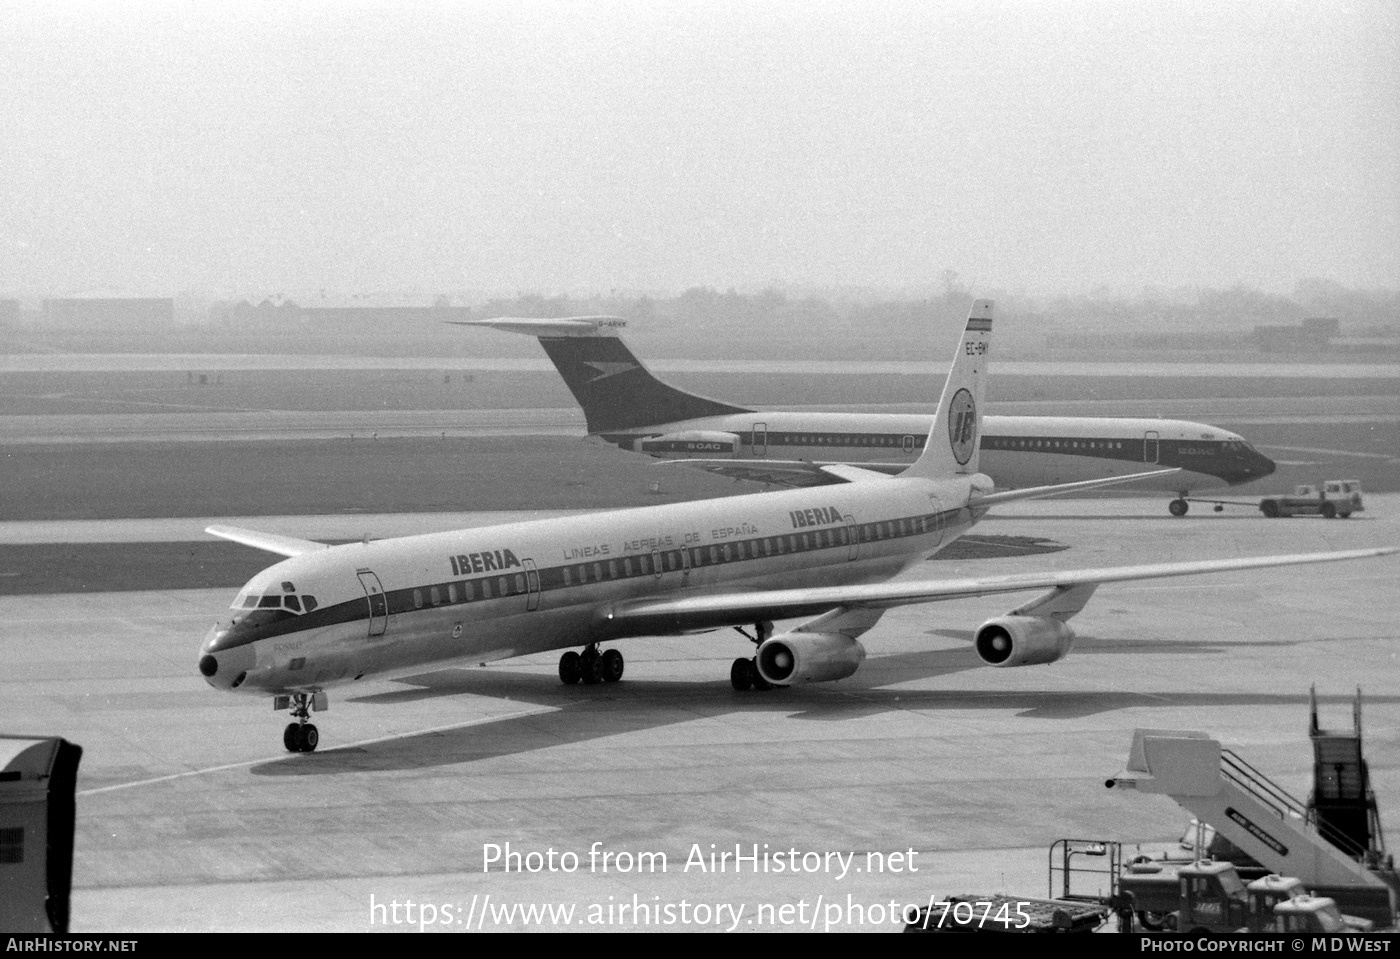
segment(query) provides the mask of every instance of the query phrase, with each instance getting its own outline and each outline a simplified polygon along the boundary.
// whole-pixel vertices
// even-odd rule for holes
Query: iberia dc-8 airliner
[[[920,458],[897,476],[839,465],[844,484],[550,519],[335,546],[239,528],[210,526],[207,532],[287,557],[251,579],[237,595],[230,615],[213,627],[202,644],[197,668],[217,689],[273,697],[276,708],[291,710],[283,745],[292,752],[311,752],[320,740],[309,714],[326,709],[331,687],[450,661],[480,662],[562,649],[558,673],[564,684],[615,682],[623,676],[624,656],[612,643],[625,638],[752,627],[755,655],[733,661],[729,677],[737,690],[839,680],[854,674],[866,656],[861,637],[893,606],[1040,589],[1040,595],[976,629],[974,647],[986,665],[1009,667],[1055,662],[1070,653],[1075,635],[1067,623],[1103,583],[1377,556],[1398,551],[1386,548],[953,579],[892,579],[956,540],[996,504],[1119,483],[1153,473],[999,492],[978,468],[981,415],[992,319],[991,301],[974,303]],[[773,622],[805,617],[805,621],[776,633]]]

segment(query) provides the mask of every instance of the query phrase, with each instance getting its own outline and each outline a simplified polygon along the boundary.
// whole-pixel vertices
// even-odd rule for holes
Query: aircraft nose
[[[254,657],[251,646],[238,646],[219,650],[217,641],[227,632],[217,624],[208,633],[201,647],[201,653],[198,663],[198,671],[212,687],[227,690],[236,689],[242,684],[254,662]]]
[[[1277,468],[1277,464],[1268,457],[1254,450],[1255,464],[1257,472],[1257,478],[1262,478],[1273,474]]]

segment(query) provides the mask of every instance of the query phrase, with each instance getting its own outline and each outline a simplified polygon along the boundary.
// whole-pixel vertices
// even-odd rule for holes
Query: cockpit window
[[[260,597],[255,594],[250,594],[243,598],[241,602],[237,604],[237,608],[253,609],[257,607]]]
[[[259,608],[269,609],[270,608],[279,608],[282,604],[281,597],[276,594],[270,594],[262,597],[259,603]]]
[[[310,613],[317,608],[318,604],[314,596],[307,595],[302,597],[303,604],[306,612]]]
[[[294,595],[288,595],[284,597],[284,607],[294,612],[301,612],[301,603],[298,597]]]

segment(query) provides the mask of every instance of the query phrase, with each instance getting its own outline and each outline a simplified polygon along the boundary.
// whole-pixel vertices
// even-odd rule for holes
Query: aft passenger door
[[[765,423],[754,423],[751,432],[751,455],[755,457],[762,457],[766,456],[767,448],[767,436]]]
[[[929,495],[931,512],[925,523],[925,532],[933,534],[934,538],[929,545],[932,548],[936,548],[941,544],[946,526],[943,513],[941,502],[937,496]]]
[[[381,583],[376,574],[367,569],[361,569],[356,573],[367,596],[369,619],[368,637],[382,636],[386,632],[388,615],[387,600]]]
[[[1159,463],[1159,433],[1156,431],[1146,431],[1144,441],[1144,463]]]
[[[853,516],[848,514],[843,517],[848,547],[848,561],[853,561],[857,559],[858,555],[858,528]]]

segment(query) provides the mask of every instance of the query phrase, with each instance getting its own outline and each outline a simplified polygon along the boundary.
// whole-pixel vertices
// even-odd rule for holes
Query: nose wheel
[[[314,752],[319,743],[319,733],[317,727],[308,721],[312,706],[319,710],[324,710],[327,705],[324,693],[311,694],[297,693],[290,696],[276,696],[275,705],[279,708],[285,708],[289,705],[293,721],[285,727],[283,738],[284,747],[290,752]]]
[[[291,752],[311,752],[315,750],[319,742],[319,735],[316,725],[309,723],[300,723],[292,722],[285,728],[283,740],[285,748]]]

